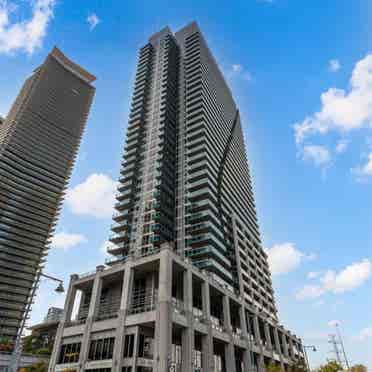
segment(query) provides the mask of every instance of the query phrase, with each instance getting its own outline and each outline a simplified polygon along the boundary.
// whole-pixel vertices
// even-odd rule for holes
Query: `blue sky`
[[[175,30],[193,20],[197,20],[231,87],[242,114],[248,154],[254,180],[257,206],[264,243],[269,253],[281,321],[303,339],[305,344],[315,344],[319,351],[309,355],[314,367],[330,356],[327,335],[335,330],[329,324],[336,320],[340,323],[350,361],[368,364],[372,369],[372,216],[372,71],[371,6],[364,0],[297,1],[293,0],[200,1],[117,1],[45,0],[5,2],[0,0],[0,113],[6,114],[24,80],[55,45],[98,77],[97,92],[57,230],[57,234],[45,271],[68,280],[70,273],[89,271],[105,259],[103,247],[109,235],[115,181],[118,176],[138,48],[145,43],[149,35],[166,25]],[[62,305],[63,298],[52,293],[53,283],[42,282],[32,316],[32,322],[40,321],[50,305]]]

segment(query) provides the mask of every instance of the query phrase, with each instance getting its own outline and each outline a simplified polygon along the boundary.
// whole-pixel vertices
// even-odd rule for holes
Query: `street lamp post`
[[[313,345],[303,345],[303,347],[305,355],[306,362],[308,371],[310,371],[310,368],[309,361],[306,349],[309,349],[313,351],[314,352],[318,351],[317,350],[315,346]]]
[[[28,302],[22,319],[21,324],[16,337],[16,341],[13,352],[11,358],[9,372],[18,372],[19,365],[22,352],[22,336],[26,323],[29,314],[31,310],[32,302],[34,297],[41,277],[44,277],[53,281],[58,282],[58,286],[56,287],[55,292],[60,293],[64,293],[63,280],[54,277],[43,273],[39,271],[36,277],[35,283],[32,288],[31,294]]]

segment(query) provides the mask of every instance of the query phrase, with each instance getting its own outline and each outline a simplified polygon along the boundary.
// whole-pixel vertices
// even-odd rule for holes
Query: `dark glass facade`
[[[32,290],[38,272],[43,266],[69,177],[74,163],[95,90],[91,83],[95,78],[70,60],[55,47],[43,64],[28,78],[5,120],[0,126],[0,336],[13,339],[16,335]]]

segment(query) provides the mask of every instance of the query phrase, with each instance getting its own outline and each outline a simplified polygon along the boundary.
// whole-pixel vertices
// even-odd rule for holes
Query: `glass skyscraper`
[[[43,267],[64,194],[73,166],[95,91],[91,84],[96,78],[70,60],[55,47],[41,66],[37,68],[25,82],[7,117],[0,121],[0,336],[13,340],[16,336],[32,291],[38,273]]]

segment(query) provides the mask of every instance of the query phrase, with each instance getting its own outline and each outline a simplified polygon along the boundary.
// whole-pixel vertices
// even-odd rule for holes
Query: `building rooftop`
[[[54,59],[59,63],[65,68],[74,74],[87,83],[91,83],[96,80],[96,77],[80,66],[67,57],[59,48],[55,47],[54,47],[52,51],[49,53],[49,57]],[[39,70],[41,66],[37,68],[36,67],[35,71]]]

